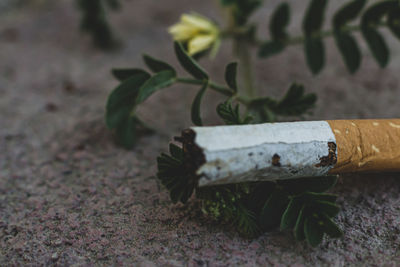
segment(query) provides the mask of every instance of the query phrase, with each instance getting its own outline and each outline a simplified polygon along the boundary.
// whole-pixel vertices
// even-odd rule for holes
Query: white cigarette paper
[[[249,181],[272,180],[325,175],[332,169],[336,162],[336,141],[330,125],[325,121],[316,121],[312,122],[270,123],[253,125],[206,127],[196,127],[190,128],[195,134],[194,144],[203,152],[204,161],[195,173],[199,176],[199,186]]]
[[[271,123],[253,125],[204,127],[194,127],[183,132],[182,136],[184,152],[188,163],[187,167],[197,176],[199,186],[254,181],[286,179],[353,172],[383,172],[393,171],[400,172],[400,119],[372,119],[368,120],[340,120],[305,122]]]

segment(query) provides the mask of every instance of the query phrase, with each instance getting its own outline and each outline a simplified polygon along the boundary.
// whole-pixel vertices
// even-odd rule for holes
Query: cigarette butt
[[[261,181],[285,179],[353,172],[377,172],[400,171],[400,119],[387,119],[383,120],[340,120],[280,123],[269,123],[252,125],[202,127],[194,127],[182,132],[183,147],[186,160],[199,178],[199,186],[250,181]]]
[[[328,121],[330,127],[334,130],[337,147],[337,164],[331,169],[330,173],[335,174],[354,172],[381,172],[400,171],[400,119],[387,119],[385,120],[338,120]],[[342,132],[337,134],[336,130]]]

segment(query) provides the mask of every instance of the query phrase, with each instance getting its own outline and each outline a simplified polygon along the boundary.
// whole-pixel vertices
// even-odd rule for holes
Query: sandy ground
[[[342,239],[326,241],[314,250],[304,243],[295,243],[291,233],[271,232],[252,240],[243,239],[229,227],[217,225],[202,216],[194,201],[187,205],[172,205],[165,190],[159,185],[154,175],[156,170],[155,159],[160,152],[166,150],[168,141],[182,129],[190,125],[188,108],[196,90],[181,86],[162,92],[149,100],[141,109],[142,117],[158,131],[154,134],[143,137],[131,152],[114,146],[112,136],[104,125],[104,105],[108,94],[116,84],[108,71],[113,67],[141,66],[140,53],[145,52],[175,63],[166,27],[176,21],[181,13],[194,10],[212,17],[217,17],[218,12],[213,1],[175,0],[138,0],[126,1],[122,12],[111,16],[117,35],[124,41],[121,50],[109,54],[93,49],[87,37],[78,32],[78,15],[70,0],[36,1],[21,8],[0,8],[0,265],[72,265],[76,266],[97,265],[164,265],[168,266],[271,265],[400,265],[400,182],[398,174],[342,177],[334,192],[339,195],[339,203],[343,208],[336,221],[346,232]],[[292,80],[304,83],[308,90],[319,94],[318,106],[310,119],[359,118],[375,117],[379,118],[398,117],[400,98],[400,42],[388,35],[392,56],[391,64],[384,70],[380,70],[363,44],[364,59],[361,70],[353,76],[347,73],[331,39],[327,43],[329,47],[328,66],[321,75],[314,78],[306,69],[301,47],[290,48],[285,54],[257,63],[258,84],[263,95],[281,96]],[[216,79],[220,81],[222,65],[230,61],[228,44],[213,65],[207,59],[204,63]],[[210,101],[203,107],[207,122],[218,123],[215,113],[215,95],[211,94],[206,98]],[[266,20],[271,8],[265,8],[256,14],[255,19],[262,22],[260,34],[267,34]],[[290,31],[298,31],[303,7],[298,3]],[[268,1],[268,6],[272,7],[279,1]],[[331,3],[332,10],[340,3]]]

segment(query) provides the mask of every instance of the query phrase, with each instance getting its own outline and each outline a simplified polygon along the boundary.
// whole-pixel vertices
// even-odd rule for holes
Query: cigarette
[[[280,123],[269,123],[252,125],[202,127],[193,127],[183,131],[181,139],[185,158],[199,179],[198,182],[199,186],[205,186],[218,184],[274,180],[318,176],[356,172],[383,172],[400,171],[400,119],[378,119],[376,120],[338,120]]]

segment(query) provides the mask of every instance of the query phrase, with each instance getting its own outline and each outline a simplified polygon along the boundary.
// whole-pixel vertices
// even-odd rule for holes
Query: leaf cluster
[[[228,125],[237,125],[248,124],[253,121],[253,117],[247,114],[243,120],[241,117],[239,104],[236,104],[233,108],[231,101],[228,100],[219,104],[217,107],[217,113],[224,122]]]
[[[273,122],[277,120],[278,116],[300,116],[310,111],[315,105],[317,98],[315,94],[311,93],[305,94],[304,86],[294,83],[290,87],[282,99],[278,100],[268,97],[259,97],[252,99],[245,104],[248,111],[244,116],[245,117],[241,119],[239,103],[233,106],[231,99],[219,104],[217,107],[217,113],[227,125],[236,125],[254,123],[258,123]],[[225,77],[226,82],[231,89],[236,92],[238,90],[236,81],[237,67],[237,63],[231,63],[226,66]]]
[[[81,29],[91,35],[94,45],[102,49],[107,50],[115,48],[117,42],[114,37],[110,26],[107,20],[106,15],[106,9],[107,7],[114,10],[118,9],[120,6],[119,0],[76,0],[79,8],[80,8],[82,13],[81,24]]]
[[[151,74],[145,70],[132,68],[130,69],[113,69],[112,73],[121,83],[117,88],[112,91],[108,99],[106,109],[106,121],[108,128],[115,130],[118,143],[127,148],[131,148],[135,142],[135,130],[138,125],[138,118],[136,114],[136,110],[139,104],[143,103],[146,99],[156,92],[160,90],[168,87],[177,81],[177,75],[175,69],[167,63],[144,54],[143,59],[146,65],[154,74]],[[190,65],[190,59],[184,51],[181,46],[176,44],[177,56],[186,66]],[[206,74],[199,68],[193,68],[189,68],[192,74],[201,77]]]
[[[341,237],[342,232],[336,224],[332,220],[338,213],[340,209],[335,203],[337,196],[325,193],[336,184],[337,176],[325,176],[323,177],[313,177],[290,180],[277,181],[275,188],[266,202],[261,211],[260,218],[261,225],[267,230],[277,226],[282,230],[292,229],[295,237],[299,241],[306,240],[311,246],[316,246],[322,242],[323,235],[326,234],[333,238]]]
[[[108,99],[106,109],[106,123],[109,129],[115,129],[117,138],[117,142],[127,148],[131,148],[135,142],[135,135],[139,120],[135,113],[138,105],[143,102],[152,94],[156,91],[169,86],[173,83],[176,76],[175,71],[167,66],[166,63],[161,62],[148,56],[144,56],[146,62],[151,62],[147,64],[151,70],[158,71],[153,76],[144,70],[138,69],[114,69],[113,72],[114,76],[122,82],[117,88],[113,90]]]
[[[170,144],[169,151],[170,151],[170,155],[163,153],[157,158],[157,162],[158,168],[157,177],[161,182],[169,191],[171,200],[175,203],[179,202],[185,203],[189,199],[193,192],[195,187],[195,180],[190,177],[191,175],[186,169],[184,163],[184,159],[183,150],[179,147],[173,144]]]
[[[230,224],[236,227],[239,232],[249,237],[255,236],[260,233],[260,230],[257,221],[256,215],[252,210],[248,208],[248,199],[252,197],[250,194],[252,191],[252,187],[248,184],[236,184],[232,185],[223,185],[204,188],[196,188],[196,197],[202,200],[202,209],[203,213],[222,223]]]
[[[352,33],[355,31],[361,31],[362,35],[379,66],[383,68],[389,63],[390,53],[382,34],[378,30],[379,27],[388,27],[392,34],[400,39],[400,3],[396,0],[384,0],[373,4],[364,10],[367,0],[354,0],[344,5],[336,11],[332,19],[332,31],[323,31],[323,28],[328,0],[311,0],[304,17],[302,25],[304,37],[298,38],[291,38],[287,31],[287,27],[290,21],[290,9],[287,3],[280,4],[274,11],[270,21],[270,33],[271,39],[262,43],[259,50],[259,56],[266,58],[281,52],[289,45],[295,43],[304,43],[304,49],[307,65],[313,74],[318,74],[323,68],[325,64],[325,47],[323,39],[328,36],[333,35],[336,44],[346,66],[350,73],[355,73],[359,68],[363,57],[358,44]],[[359,25],[350,25],[350,23],[359,18],[361,17]]]
[[[255,99],[250,103],[249,108],[250,112],[256,119],[255,121],[258,123],[268,122],[272,122],[276,121],[278,116],[300,116],[310,111],[315,105],[317,98],[315,94],[311,93],[306,94],[303,86],[299,84],[293,83],[287,92],[281,100],[276,100],[269,97],[263,97]]]
[[[174,145],[170,145],[170,151],[171,155],[163,154],[158,158],[158,177],[162,183],[170,192],[170,197],[174,203],[179,201],[185,203],[195,190],[197,198],[202,200],[202,211],[219,222],[231,224],[236,227],[239,232],[249,237],[253,237],[264,232],[273,230],[279,227],[281,231],[291,229],[297,241],[305,240],[312,246],[316,246],[322,242],[324,234],[336,239],[342,235],[342,230],[331,220],[339,213],[339,208],[335,203],[337,196],[325,193],[337,183],[337,176],[311,177],[271,182],[262,182],[220,185],[200,188],[196,187],[197,181],[185,168],[185,161],[182,150]]]
[[[152,73],[142,69],[133,68],[113,69],[112,74],[121,82],[109,95],[106,108],[106,123],[109,129],[113,129],[116,134],[117,143],[126,148],[131,148],[136,142],[136,129],[141,126],[145,126],[137,116],[137,107],[153,94],[176,83],[186,83],[201,86],[193,101],[191,109],[191,118],[193,123],[199,126],[203,125],[201,114],[201,108],[202,100],[207,90],[211,88],[219,93],[229,97],[229,99],[217,106],[217,114],[229,125],[267,122],[276,120],[278,116],[290,116],[301,115],[313,108],[317,97],[313,94],[305,94],[303,85],[293,84],[281,101],[266,97],[250,99],[242,99],[241,103],[249,110],[241,119],[239,103],[233,106],[233,99],[241,99],[238,95],[237,71],[238,65],[234,62],[227,65],[225,71],[226,86],[218,85],[211,81],[208,74],[197,62],[193,57],[189,56],[180,43],[176,42],[174,45],[176,57],[181,65],[192,78],[179,78],[176,71],[172,66],[165,62],[147,55],[143,56],[144,63]]]

